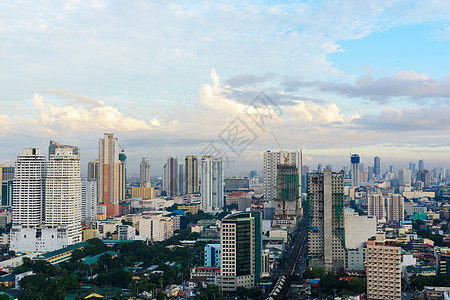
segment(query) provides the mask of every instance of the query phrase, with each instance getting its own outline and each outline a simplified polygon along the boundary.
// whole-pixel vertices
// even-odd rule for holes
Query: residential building
[[[76,244],[82,241],[81,224],[81,186],[80,163],[80,156],[73,154],[74,149],[79,147],[61,146],[56,148],[54,154],[50,154],[49,160],[47,164],[47,172],[45,182],[45,226],[53,228],[64,226],[67,227],[68,245]]]
[[[190,155],[185,157],[185,165],[184,163],[185,169],[185,178],[184,182],[185,186],[185,193],[188,194],[194,194],[199,192],[199,185],[198,164],[198,157],[194,155]]]
[[[11,208],[13,204],[13,180],[7,180],[1,182],[1,207],[4,208]]]
[[[239,287],[252,288],[260,281],[261,275],[262,235],[262,221],[260,212],[244,212],[228,215],[222,220],[220,225],[221,229],[220,235],[221,247],[220,274],[217,278],[217,284],[223,292],[234,291]]]
[[[146,187],[140,186],[142,187],[132,187],[131,190],[131,197],[134,198],[151,199],[155,198],[156,194],[155,193],[155,189],[151,187]]]
[[[135,240],[136,234],[136,229],[133,227],[129,225],[120,225],[117,227],[118,235],[118,240]]]
[[[90,225],[95,224],[97,217],[98,196],[97,192],[98,192],[98,183],[96,179],[88,179],[90,178],[82,180],[81,186],[81,219],[83,224]]]
[[[368,240],[367,245],[366,265],[367,283],[367,298],[371,300],[380,299],[380,300],[397,299],[401,299],[401,247],[387,246],[385,241],[384,234],[377,234],[376,238],[374,237]]]
[[[274,205],[274,199],[278,196],[276,195],[277,175],[277,168],[279,164],[285,164],[294,165],[297,167],[299,175],[299,191],[301,194],[301,181],[302,159],[302,151],[288,151],[277,150],[273,151],[268,151],[264,152],[263,172],[263,176],[264,182],[263,181],[264,205],[264,219],[268,219],[272,220],[273,218],[275,208]],[[301,195],[299,193],[299,198]]]
[[[368,195],[368,214],[369,216],[373,216],[377,218],[377,220],[382,220],[385,216],[385,200],[382,194],[380,193],[372,193]]]
[[[378,178],[381,174],[380,158],[377,156],[375,156],[374,159],[374,163],[373,172],[376,178]]]
[[[402,186],[411,186],[411,173],[412,171],[410,169],[406,170],[407,169],[403,169],[399,170],[399,184]]]
[[[97,158],[95,161],[91,161],[88,163],[88,167],[87,178],[90,179],[94,179],[99,180],[99,161]]]
[[[178,196],[179,194],[179,168],[178,159],[175,157],[169,157],[167,161],[166,173],[167,181],[167,195],[170,196]]]
[[[352,186],[357,187],[359,187],[359,181],[360,177],[359,172],[360,156],[357,154],[352,154],[351,157],[351,178]]]
[[[204,266],[211,267],[220,267],[220,256],[221,258],[220,252],[221,248],[221,244],[206,244],[204,250]]]
[[[127,157],[124,151],[124,149],[123,148],[119,155],[118,174],[119,178],[118,191],[118,197],[119,195],[118,201],[122,201],[125,200],[126,196],[126,161]]]
[[[344,171],[337,173],[325,168],[324,173],[314,173],[308,174],[308,228],[310,228],[308,235],[308,253],[311,265],[324,267],[327,273],[338,273],[344,271],[345,261],[345,243],[344,214],[343,210],[344,204]]]
[[[142,158],[140,165],[140,187],[147,187],[145,188],[151,187],[150,184],[150,166],[149,159],[147,158]]]
[[[117,138],[114,138],[114,133],[105,133],[104,138],[99,140],[99,179],[98,183],[99,187],[99,202],[106,207],[106,212],[107,216],[114,216],[119,215],[119,142]]]
[[[419,169],[416,174],[416,179],[415,186],[426,188],[430,187],[431,185],[431,173],[427,170]]]
[[[387,210],[386,208],[387,221],[395,221],[399,223],[400,221],[404,219],[404,199],[402,195],[398,194],[393,194],[389,193],[387,199]]]
[[[224,205],[224,192],[223,169],[223,163],[221,158],[215,158],[211,156],[202,156],[202,169],[201,184],[202,206],[203,210],[209,212],[215,211],[222,210]]]
[[[13,180],[15,167],[8,166],[7,164],[0,164],[0,182],[4,181]]]
[[[154,242],[163,241],[173,236],[174,232],[173,225],[173,220],[169,217],[165,217],[160,214],[148,214],[139,220],[139,236],[147,236],[148,240]]]

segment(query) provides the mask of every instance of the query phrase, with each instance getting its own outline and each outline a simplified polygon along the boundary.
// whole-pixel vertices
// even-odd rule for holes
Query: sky
[[[238,175],[242,171],[261,170],[263,151],[279,149],[275,135],[282,149],[302,149],[304,165],[331,164],[337,169],[349,164],[349,153],[359,153],[365,166],[373,165],[373,156],[380,156],[382,171],[392,164],[404,169],[410,161],[424,160],[427,168],[449,166],[450,96],[450,1],[367,1],[363,0],[299,1],[86,1],[5,1],[0,3],[0,163],[14,164],[15,158],[25,147],[39,147],[46,155],[49,139],[81,147],[82,173],[86,174],[86,164],[98,156],[98,141],[105,132],[113,132],[128,155],[127,166],[129,175],[137,175],[141,157],[149,157],[152,176],[159,176],[166,157],[217,153],[226,159],[226,175]]]

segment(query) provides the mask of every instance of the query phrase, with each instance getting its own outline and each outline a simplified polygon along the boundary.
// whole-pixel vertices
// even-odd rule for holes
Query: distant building
[[[416,174],[416,181],[415,186],[417,186],[427,188],[431,186],[431,175],[429,171],[427,170],[420,169]]]
[[[404,219],[404,199],[402,195],[398,194],[393,194],[389,193],[387,199],[387,210],[386,208],[387,221],[395,221],[398,223],[402,220]]]
[[[105,133],[104,138],[99,140],[99,178],[98,182],[99,188],[99,202],[106,206],[106,212],[107,216],[114,216],[119,215],[119,148],[119,142],[117,138],[114,138],[114,133]]]
[[[167,189],[167,195],[172,197],[174,196],[178,196],[179,194],[179,170],[178,159],[175,157],[169,157],[167,161],[166,169]]]
[[[211,267],[220,267],[220,257],[221,257],[220,253],[221,245],[219,244],[206,244],[204,250],[204,266]]]
[[[133,227],[129,225],[120,225],[117,227],[118,235],[118,240],[135,240],[136,234],[136,229]]]
[[[156,194],[155,193],[155,189],[151,187],[146,187],[140,186],[142,187],[132,187],[131,190],[131,197],[134,198],[151,199],[155,198]]]
[[[381,174],[380,158],[377,156],[375,156],[374,159],[374,163],[373,172],[376,178],[378,178]]]
[[[13,180],[7,180],[1,182],[1,207],[4,208],[11,208],[13,204]]]
[[[352,186],[357,187],[359,187],[359,181],[360,177],[359,172],[360,156],[357,154],[352,154],[351,157],[351,168],[352,166],[351,173]]]
[[[150,166],[149,159],[147,158],[142,158],[140,165],[140,187],[150,187]]]
[[[225,192],[244,191],[248,191],[250,187],[250,180],[247,178],[241,178],[231,177],[226,179],[225,180]]]
[[[95,223],[97,219],[98,193],[97,195],[98,187],[96,179],[84,179],[81,186],[82,190],[81,195],[81,217],[83,224],[90,225]]]
[[[226,216],[221,222],[221,230],[220,234],[221,246],[220,274],[217,278],[217,284],[223,292],[234,291],[239,287],[253,288],[261,278],[262,232],[262,220],[260,212],[243,212]]]
[[[372,193],[368,195],[368,215],[370,216],[374,216],[379,220],[383,219],[385,216],[385,200],[382,194],[380,193]]]
[[[324,267],[327,273],[338,273],[344,271],[345,261],[345,248],[344,211],[344,175],[343,171],[336,173],[326,168],[323,173],[316,173],[308,174],[308,226],[309,230],[308,237],[308,253],[311,265]]]
[[[215,158],[211,156],[202,156],[202,172],[201,183],[202,205],[203,210],[209,212],[213,211],[222,210],[224,205],[224,195],[223,166],[222,168],[223,163],[220,158]]]
[[[185,193],[188,194],[194,194],[199,192],[199,185],[198,164],[198,157],[193,155],[190,155],[185,157],[185,165],[184,163],[185,171],[185,178],[184,182],[185,186]]]
[[[174,232],[173,225],[173,220],[169,217],[165,217],[160,214],[150,214],[152,215],[147,215],[139,220],[139,235],[147,237],[149,241],[156,242],[165,240],[173,236]]]

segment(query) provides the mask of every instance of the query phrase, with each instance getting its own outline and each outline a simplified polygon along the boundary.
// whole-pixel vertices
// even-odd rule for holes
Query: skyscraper
[[[201,184],[202,206],[203,210],[209,212],[213,211],[222,210],[224,205],[224,185],[222,161],[220,158],[215,158],[211,156],[202,156],[202,169]]]
[[[343,171],[336,173],[326,168],[323,173],[314,173],[308,174],[308,228],[310,228],[308,235],[308,254],[310,258],[311,266],[319,266],[324,267],[327,273],[338,273],[344,271],[345,253],[344,247],[345,243],[344,216],[344,175]]]
[[[104,138],[99,140],[99,182],[98,180],[99,188],[99,202],[106,206],[107,216],[112,216],[119,215],[119,148],[118,139],[114,137],[114,133],[105,133]]]
[[[140,186],[143,187],[150,187],[150,166],[149,159],[147,158],[142,158],[140,165]]]
[[[99,160],[97,159],[94,161],[92,161],[88,162],[88,167],[87,178],[90,179],[94,179],[99,180]]]
[[[382,194],[380,193],[372,193],[368,195],[368,214],[369,216],[373,216],[377,218],[377,220],[382,220],[385,216],[385,200]]]
[[[166,173],[167,181],[167,195],[170,196],[178,196],[179,194],[179,170],[178,159],[175,157],[169,157],[167,161]]]
[[[191,194],[198,193],[199,191],[198,164],[198,160],[197,156],[191,155],[185,157],[185,193],[187,194]]]
[[[386,211],[387,221],[395,221],[398,223],[402,220],[404,219],[404,199],[402,195],[389,193],[387,199],[387,207]]]
[[[415,186],[422,185],[423,185],[423,187],[427,188],[431,186],[431,175],[429,171],[421,169],[417,171],[416,176],[416,182]]]
[[[419,170],[424,170],[425,169],[424,166],[424,160],[419,160],[418,162],[418,166]]]
[[[277,179],[277,170],[279,164],[284,164],[284,163],[297,166],[299,177],[299,193],[301,193],[301,181],[302,159],[302,154],[301,150],[299,151],[268,151],[264,152],[263,173],[264,183],[263,181],[264,203],[264,219],[273,219],[274,209],[274,204],[273,200],[277,197],[276,191]]]
[[[360,179],[359,170],[360,156],[357,154],[352,154],[351,157],[351,172],[352,172],[351,176],[352,182],[352,186],[357,187],[359,187],[359,177]]]
[[[223,292],[234,291],[239,287],[252,288],[259,282],[261,275],[262,224],[261,212],[241,212],[243,213],[232,214],[225,217],[221,222],[220,241],[221,247],[220,270],[220,275],[217,280],[218,285]]]
[[[68,246],[82,241],[81,231],[81,187],[80,164],[80,159],[79,155],[73,155],[74,148],[62,146],[55,149],[55,153],[51,154],[47,166],[47,173],[45,181],[45,223],[47,227],[56,228],[62,225],[66,227],[68,239]]]
[[[97,189],[98,191],[97,184],[97,179],[86,179],[82,181],[82,193],[81,195],[82,207],[81,211],[82,221],[84,224],[89,225],[94,224],[97,219],[97,206],[98,198]]]
[[[184,166],[184,164],[180,163],[179,162],[178,168],[179,166],[178,175],[178,191],[179,195],[182,195],[186,192],[184,191],[185,185]]]
[[[118,171],[119,176],[119,180],[118,191],[119,199],[117,200],[121,201],[125,199],[126,197],[126,161],[127,157],[125,151],[124,153],[124,149],[122,149],[122,150],[119,154],[119,162],[118,167],[119,173]]]
[[[399,170],[399,184],[403,186],[411,186],[411,170],[410,170],[403,169]]]
[[[380,169],[380,158],[377,156],[375,156],[374,159],[374,163],[373,172],[376,178],[377,176],[377,179],[380,175],[381,174]]]
[[[25,227],[34,227],[42,224],[44,217],[45,182],[46,170],[46,157],[40,154],[40,148],[27,148],[23,150],[23,154],[17,156],[14,181],[13,196],[14,200],[13,207],[13,224]]]
[[[62,145],[62,143],[51,140],[50,141],[49,148],[48,157],[50,160],[50,155],[52,155],[56,153],[56,149],[61,148],[68,148],[72,149],[73,153],[73,155],[77,155],[80,156],[80,148],[76,146],[64,145]]]

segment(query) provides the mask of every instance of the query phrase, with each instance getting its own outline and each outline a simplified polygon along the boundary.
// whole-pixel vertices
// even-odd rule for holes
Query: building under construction
[[[298,216],[299,216],[301,207],[299,188],[299,171],[296,165],[292,164],[277,164],[277,184],[275,188],[277,196],[274,200],[274,204],[275,208],[273,222],[273,227],[287,227],[290,231],[295,228]]]
[[[344,219],[343,209],[344,205],[344,175],[343,171],[337,173],[333,172],[329,169],[325,169],[323,173],[314,173],[308,174],[308,196],[307,201],[308,230],[308,253],[310,261],[310,266],[317,266],[324,267],[327,273],[339,273],[344,271],[345,253],[345,242]]]

